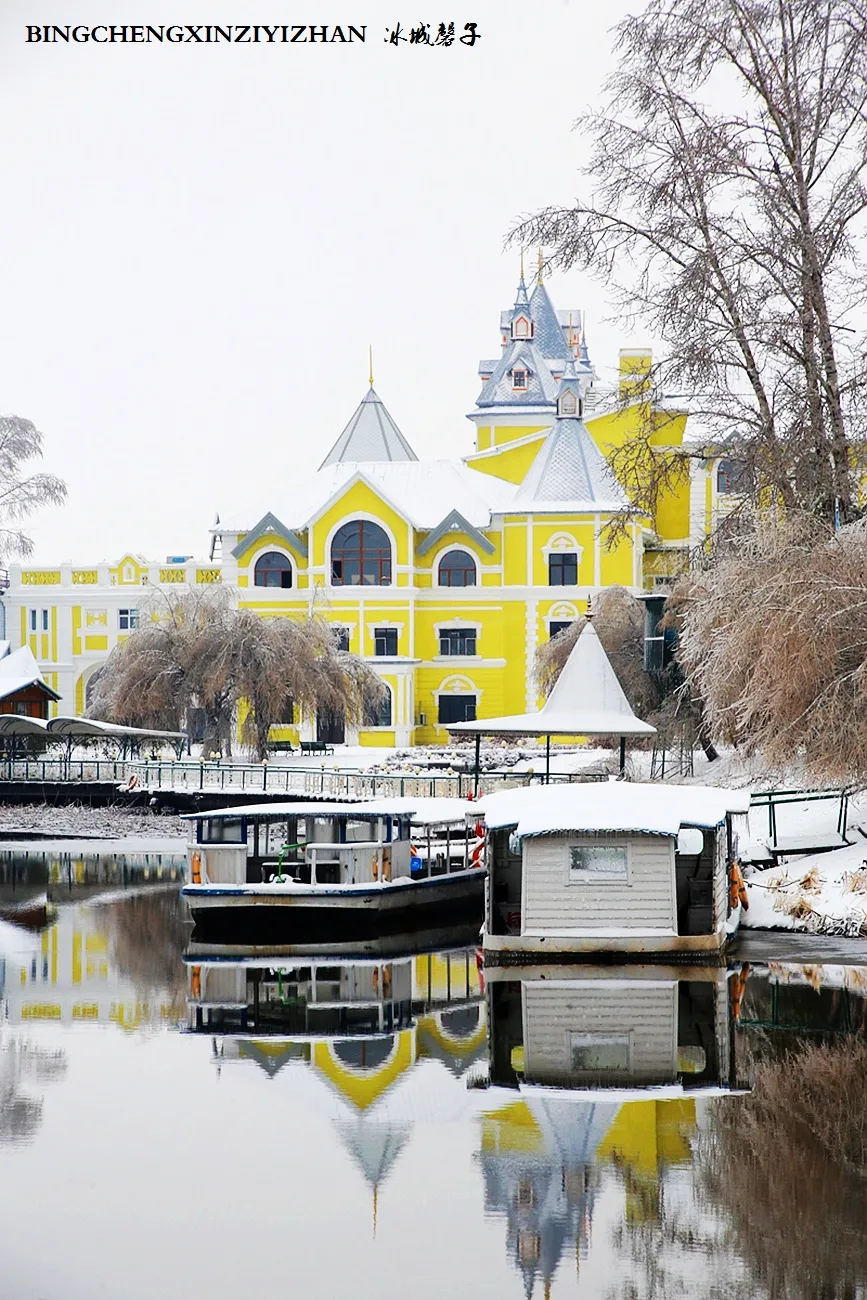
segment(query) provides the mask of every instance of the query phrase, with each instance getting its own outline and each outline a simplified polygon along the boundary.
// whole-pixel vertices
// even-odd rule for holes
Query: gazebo
[[[624,769],[627,736],[653,736],[657,729],[635,716],[592,624],[589,620],[579,636],[549,696],[539,711],[452,724],[447,729],[454,735],[475,735],[475,788],[478,792],[481,739],[483,735],[507,737],[530,736],[546,736],[546,783],[550,777],[550,741],[552,735],[583,736],[618,736],[620,740],[620,769]]]

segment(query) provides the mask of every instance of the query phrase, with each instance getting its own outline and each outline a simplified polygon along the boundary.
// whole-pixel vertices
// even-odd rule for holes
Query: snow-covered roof
[[[448,823],[463,824],[465,818],[476,806],[471,802],[455,798],[434,798],[399,796],[392,798],[339,803],[299,801],[264,802],[184,815],[185,820],[216,820],[237,819],[243,817],[274,820],[289,817],[355,818],[362,817],[408,817],[415,825],[431,825]]]
[[[750,792],[723,788],[609,781],[605,783],[562,784],[501,791],[483,798],[478,802],[488,828],[515,827],[520,838],[567,832],[606,833],[633,833],[676,837],[683,826],[712,828],[722,823],[728,813],[745,813],[749,807]]]
[[[568,346],[561,326],[543,282],[538,282],[534,288],[530,300],[530,309],[534,327],[534,341],[543,355],[549,358],[565,359],[568,351]]]
[[[417,461],[417,457],[376,392],[371,386],[343,431],[328,453],[320,466],[343,462],[357,463],[371,461]]]
[[[657,729],[635,717],[592,624],[587,623],[577,640],[549,697],[540,711],[449,725],[449,732],[514,735],[653,735]]]
[[[558,396],[558,413],[553,428],[546,438],[515,494],[515,507],[553,510],[574,509],[577,502],[585,503],[588,509],[615,512],[629,507],[629,499],[579,416],[561,414],[563,399],[568,392],[574,395],[573,410],[580,410],[580,402],[583,398],[583,385],[570,355],[565,369]]]
[[[344,462],[327,464],[308,480],[289,486],[288,499],[280,504],[280,513],[287,525],[293,528],[304,528],[354,480],[365,482],[419,530],[435,528],[447,516],[455,510],[476,528],[489,527],[492,513],[507,511],[515,492],[514,484],[477,472],[456,461]],[[252,526],[247,522],[235,528],[224,526],[226,532],[244,532]]]
[[[513,340],[505,350],[477,398],[476,405],[483,408],[502,405],[513,406],[532,406],[554,404],[557,392],[557,381],[553,378],[548,360],[532,340]],[[513,386],[512,371],[519,368],[526,372],[526,387],[516,390]]]
[[[60,699],[59,693],[53,690],[45,681],[34,656],[26,645],[0,658],[0,699],[4,699],[37,684],[53,701]]]

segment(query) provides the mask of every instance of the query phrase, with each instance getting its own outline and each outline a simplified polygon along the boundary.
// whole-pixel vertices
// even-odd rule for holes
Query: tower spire
[[[369,384],[372,389],[374,380],[372,350],[372,344],[369,344]]]
[[[524,252],[523,247],[520,250],[520,280],[523,284],[525,278],[524,257]]]
[[[539,246],[538,251],[537,285],[543,285],[543,251],[541,246]]]

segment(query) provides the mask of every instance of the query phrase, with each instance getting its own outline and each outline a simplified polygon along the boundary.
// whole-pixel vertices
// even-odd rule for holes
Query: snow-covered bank
[[[752,928],[797,930],[808,933],[853,936],[867,935],[867,841],[861,841],[841,849],[794,858],[786,864],[762,870],[748,870],[746,880],[750,906],[741,924]]]
[[[147,809],[125,809],[71,805],[57,806],[48,804],[10,805],[0,804],[0,850],[14,838],[26,839],[33,834],[60,838],[79,837],[103,839],[117,839],[133,837],[151,840],[187,840],[187,826],[176,816],[158,816]]]

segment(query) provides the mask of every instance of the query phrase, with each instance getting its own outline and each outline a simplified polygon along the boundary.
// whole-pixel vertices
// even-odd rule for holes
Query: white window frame
[[[124,607],[118,609],[118,630],[122,632],[129,632],[137,630],[139,626],[139,616],[140,612],[137,607]],[[122,619],[125,614],[127,618],[127,625],[123,624]]]
[[[41,609],[41,630],[44,632],[48,632],[50,627],[50,611],[47,609]]]
[[[290,592],[298,599],[298,567],[294,558],[283,545],[262,545],[258,548],[247,564],[248,582],[248,589],[261,592]],[[292,586],[288,588],[278,587],[256,587],[255,580],[255,573],[256,565],[263,556],[275,552],[281,555],[286,559],[292,575]]]
[[[38,610],[34,608],[30,610],[30,633],[36,633],[38,629]]]
[[[632,887],[632,872],[631,845],[624,839],[619,841],[594,844],[587,842],[578,843],[566,842],[565,883],[567,887],[598,886]],[[618,875],[573,867],[572,862],[573,851],[592,851],[601,849],[606,851],[614,849],[622,850],[625,857],[625,871],[623,875]]]

